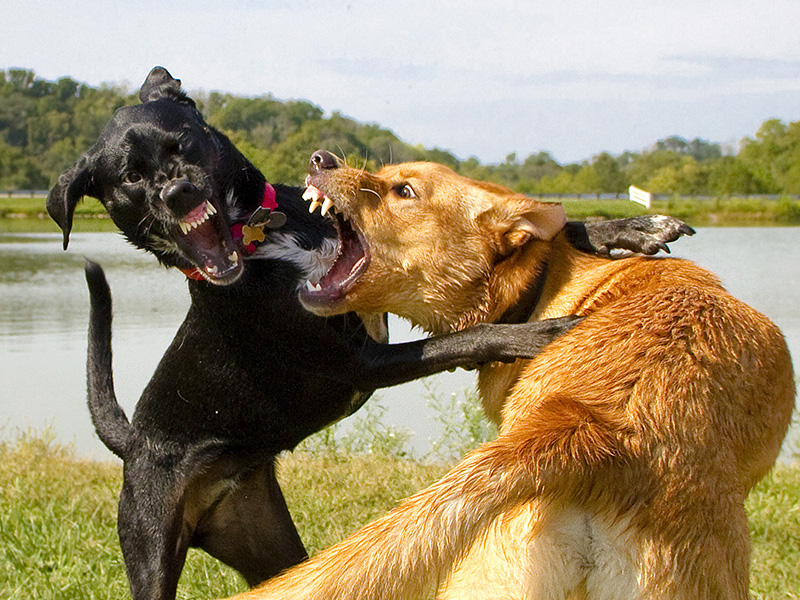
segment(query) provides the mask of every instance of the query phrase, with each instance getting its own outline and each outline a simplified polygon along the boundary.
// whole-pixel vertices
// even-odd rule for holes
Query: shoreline
[[[563,199],[562,203],[570,220],[589,221],[605,220],[653,214],[665,214],[682,220],[693,227],[800,227],[800,203],[782,204],[776,202],[766,207],[764,203],[745,205],[740,201],[737,206],[723,207],[706,207],[703,202],[682,202],[678,205],[671,201],[657,201],[649,211],[628,201],[600,201]],[[36,207],[31,210],[21,210],[17,207],[6,208],[0,198],[0,233],[45,232],[60,233],[59,228],[41,207]],[[98,204],[79,207],[74,215],[73,230],[80,232],[101,232],[116,231],[116,226]]]

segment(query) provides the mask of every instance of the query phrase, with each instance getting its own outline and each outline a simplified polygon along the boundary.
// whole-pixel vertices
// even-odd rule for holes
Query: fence
[[[0,190],[0,199],[5,198],[15,198],[42,197],[46,197],[49,191],[50,190]]]

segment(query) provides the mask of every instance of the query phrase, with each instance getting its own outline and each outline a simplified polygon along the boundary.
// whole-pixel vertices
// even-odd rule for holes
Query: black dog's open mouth
[[[332,200],[314,186],[309,186],[302,197],[311,202],[310,213],[321,207],[322,214],[332,216],[339,238],[339,245],[336,258],[328,270],[318,282],[308,282],[305,288],[300,291],[300,299],[308,308],[330,309],[340,302],[368,267],[370,260],[368,245],[358,230],[336,208]]]
[[[184,255],[204,278],[214,284],[225,285],[232,283],[242,274],[244,263],[231,234],[229,226],[219,214],[217,209],[211,201],[204,201],[193,209],[173,227],[172,235]]]

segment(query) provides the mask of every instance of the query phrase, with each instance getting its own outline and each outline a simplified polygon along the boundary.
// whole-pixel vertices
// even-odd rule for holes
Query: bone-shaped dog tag
[[[269,208],[265,207],[259,207],[251,216],[248,220],[247,225],[252,228],[261,228],[266,227],[270,229],[274,229],[282,227],[286,222],[286,215],[279,211],[273,211]]]

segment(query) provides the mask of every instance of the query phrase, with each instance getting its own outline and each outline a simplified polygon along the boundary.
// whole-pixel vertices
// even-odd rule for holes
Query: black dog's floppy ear
[[[48,194],[46,203],[46,207],[49,214],[62,230],[63,234],[63,249],[67,249],[72,225],[74,212],[77,204],[84,195],[94,195],[93,189],[92,174],[93,159],[88,154],[81,157],[74,166],[60,175],[58,181]]]
[[[139,94],[140,101],[144,103],[164,98],[185,102],[195,107],[194,102],[185,95],[181,90],[181,84],[180,80],[173,78],[165,68],[158,66],[151,70],[141,88]]]

